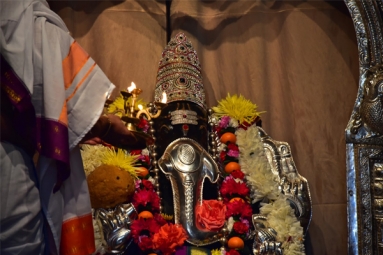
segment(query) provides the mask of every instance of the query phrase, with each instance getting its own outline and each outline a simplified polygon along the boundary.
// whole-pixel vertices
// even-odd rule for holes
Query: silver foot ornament
[[[108,210],[101,208],[96,210],[95,214],[97,223],[101,226],[104,240],[106,244],[106,250],[107,254],[115,254],[119,255],[124,253],[130,244],[132,240],[132,234],[130,228],[131,224],[137,216],[137,212],[132,204],[122,204],[117,206],[114,210]]]
[[[267,220],[265,216],[254,214],[252,217],[253,224],[255,229],[255,233],[253,247],[253,252],[255,255],[272,254],[279,255],[283,255],[283,251],[281,247],[282,243],[276,241],[277,232],[272,228],[267,226]]]

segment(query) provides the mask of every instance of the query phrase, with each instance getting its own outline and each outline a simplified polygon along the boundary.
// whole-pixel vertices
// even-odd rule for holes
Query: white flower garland
[[[105,152],[109,150],[109,148],[102,145],[82,145],[81,155],[82,157],[83,162],[84,170],[87,176],[96,168],[101,165],[101,161]]]
[[[106,254],[105,248],[103,247],[107,247],[102,230],[102,228],[100,225],[101,223],[97,221],[93,218],[94,237],[95,241],[95,245],[96,251],[91,255],[102,255]],[[93,209],[92,210],[93,212]]]
[[[273,175],[268,161],[264,152],[263,144],[260,137],[258,128],[254,125],[245,130],[241,129],[236,130],[237,139],[237,143],[240,152],[239,161],[243,173],[245,174],[247,183],[251,188],[252,192],[251,197],[253,203],[257,202],[266,197],[274,202],[267,204],[263,204],[260,210],[261,214],[265,215],[271,228],[275,229],[277,233],[276,241],[281,242],[284,250],[284,255],[304,255],[303,234],[303,229],[300,225],[299,220],[295,217],[294,210],[291,208],[284,195],[279,192],[278,187],[278,183]]]
[[[274,201],[278,197],[280,193],[276,184],[277,183],[273,174],[272,173],[269,163],[264,152],[263,144],[258,133],[258,128],[255,126],[250,126],[247,130],[239,129],[236,131],[237,143],[240,152],[239,161],[242,172],[246,174],[246,178],[250,187],[251,185],[252,192],[251,197],[253,203],[257,202],[266,197]]]

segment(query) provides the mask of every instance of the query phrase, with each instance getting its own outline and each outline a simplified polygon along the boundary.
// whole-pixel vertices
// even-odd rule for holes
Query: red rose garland
[[[148,190],[144,189],[139,191],[134,194],[132,202],[136,209],[140,211],[146,210],[155,212],[159,212],[159,203],[160,201],[158,196],[154,190]]]
[[[240,170],[240,165],[233,163],[234,165],[239,167],[239,169],[235,167],[226,167],[230,162],[238,162],[239,154],[239,149],[236,143],[235,131],[238,127],[234,127],[230,126],[231,120],[229,116],[223,116],[220,120],[216,131],[224,145],[221,146],[220,159],[225,168],[226,176],[221,184],[220,191],[226,206],[226,219],[228,223],[229,234],[228,235],[228,249],[225,255],[240,255],[242,250],[244,247],[244,241],[248,236],[252,227],[250,224],[252,213],[253,215],[252,208],[249,201],[250,190],[246,183],[245,177],[244,173]],[[221,135],[225,134],[224,137]],[[231,135],[227,133],[232,133]]]
[[[136,209],[139,214],[139,218],[132,223],[131,228],[133,238],[134,242],[138,244],[139,248],[144,251],[150,250],[154,249],[152,240],[154,235],[158,232],[161,226],[166,223],[166,222],[159,213],[159,203],[160,201],[158,196],[154,190],[154,185],[150,181],[143,179],[145,180],[136,180],[136,191],[133,197],[133,201],[132,202]],[[154,215],[151,213],[152,211]]]
[[[249,226],[246,224],[242,222],[238,221],[234,223],[233,228],[235,232],[242,235],[242,234],[246,234],[249,230]]]
[[[145,219],[141,218],[136,220],[132,223],[131,228],[133,239],[139,246],[141,250],[144,250],[153,249],[151,240],[154,234],[158,232],[160,225],[155,219]],[[150,241],[150,246],[149,243],[149,239]]]
[[[234,219],[243,219],[250,220],[252,215],[252,209],[249,203],[242,200],[235,200],[235,197],[234,200],[230,200],[226,205],[227,207],[226,218],[234,217]]]
[[[228,176],[227,176],[221,186],[220,190],[223,197],[227,199],[235,197],[245,197],[249,196],[250,191],[245,182],[244,182],[237,178],[234,178],[232,174]],[[238,170],[231,172],[237,172]]]
[[[159,251],[164,255],[169,255],[173,253],[177,247],[182,245],[187,238],[186,233],[182,226],[169,223],[162,217],[159,210],[160,200],[158,194],[155,192],[153,183],[149,180],[143,179],[136,180],[136,191],[133,197],[132,203],[135,207],[138,213],[138,219],[133,222],[131,226],[132,235],[134,242],[138,244],[139,248],[146,253]]]
[[[244,173],[239,169],[228,171],[220,189],[223,199],[223,203],[218,201],[213,200],[203,201],[202,205],[196,208],[199,224],[208,229],[220,229],[223,225],[225,219],[228,223],[229,232],[228,239],[228,247],[226,255],[240,255],[244,245],[243,240],[247,238],[252,226],[250,224],[252,213],[252,209],[249,202],[249,198],[250,190],[246,183]],[[141,250],[147,253],[159,251],[165,255],[170,255],[174,253],[176,248],[182,245],[187,238],[187,234],[181,225],[167,223],[159,213],[160,200],[151,181],[144,179],[136,181],[136,192],[133,197],[133,204],[139,213],[139,218],[131,225],[133,240],[137,243]],[[225,165],[231,162],[238,162],[239,153],[239,149],[236,143],[228,141],[225,147],[221,152],[220,156],[221,162]],[[231,137],[235,136],[235,128],[229,126],[230,117],[224,115],[218,128],[220,136],[224,133],[232,133]],[[132,151],[132,155],[140,155],[141,162],[145,165],[149,163],[149,157],[142,155],[142,151]],[[142,212],[152,212],[144,216],[140,217]]]

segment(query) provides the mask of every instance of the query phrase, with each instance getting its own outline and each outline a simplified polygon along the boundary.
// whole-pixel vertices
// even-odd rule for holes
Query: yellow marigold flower
[[[245,122],[252,123],[262,112],[257,112],[257,105],[251,102],[250,100],[246,99],[241,95],[232,95],[228,94],[228,96],[224,99],[220,100],[218,106],[212,108],[216,116],[220,118],[223,116],[228,116],[237,120],[241,125]]]
[[[134,167],[135,163],[136,163],[138,158],[139,158],[139,155],[131,155],[125,151],[121,149],[119,149],[116,151],[109,148],[103,153],[101,161],[102,163],[107,165],[116,166],[130,173],[134,178],[138,178],[137,175],[136,171],[137,167]]]

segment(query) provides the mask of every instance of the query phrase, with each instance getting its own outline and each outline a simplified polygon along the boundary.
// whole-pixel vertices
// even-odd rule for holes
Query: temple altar
[[[358,90],[360,67],[360,46],[354,25],[355,13],[350,13],[352,1],[339,2],[309,1],[238,1],[234,2],[212,1],[183,1],[173,0],[171,4],[159,1],[51,1],[50,5],[65,21],[74,38],[86,49],[118,88],[112,97],[116,97],[133,81],[145,92],[140,96],[149,103],[154,97],[159,55],[169,40],[179,32],[184,32],[198,52],[208,108],[213,107],[228,94],[242,94],[258,105],[259,109],[266,111],[262,116],[262,127],[274,140],[286,142],[290,145],[296,167],[309,183],[312,200],[312,219],[305,240],[306,254],[346,254],[348,250],[347,201],[349,197],[346,179],[346,146],[345,133]]]
[[[106,144],[95,146],[83,146],[81,152],[93,209],[93,225],[96,236],[96,254],[151,254],[172,255],[193,254],[197,251],[201,254],[241,255],[252,254],[305,254],[303,242],[312,217],[312,205],[309,184],[297,171],[290,148],[287,143],[275,141],[262,129],[261,113],[256,105],[241,95],[228,95],[215,107],[207,109],[198,54],[185,34],[179,33],[169,41],[162,54],[158,69],[154,101],[146,104],[138,97],[143,91],[133,83],[114,100],[108,98],[104,111],[119,116],[133,134],[147,140],[147,148],[143,150],[122,150]]]

